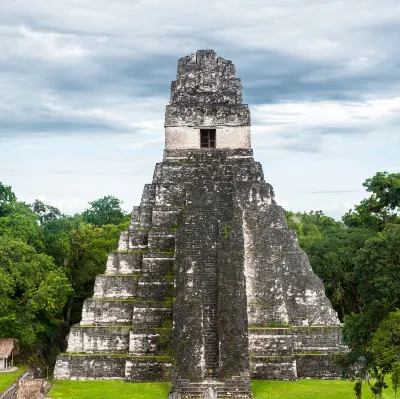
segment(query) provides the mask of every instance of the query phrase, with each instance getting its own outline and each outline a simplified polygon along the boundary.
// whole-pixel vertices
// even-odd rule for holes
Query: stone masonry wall
[[[342,350],[336,316],[324,295],[322,283],[312,272],[306,256],[298,247],[296,235],[287,228],[282,209],[275,204],[272,187],[264,183],[260,165],[251,159],[251,152],[245,150],[183,151],[166,151],[164,162],[156,165],[153,183],[145,187],[141,206],[133,210],[130,230],[122,233],[118,251],[110,253],[105,274],[98,276],[93,297],[85,302],[80,326],[73,327],[70,334],[68,352],[57,360],[56,378],[118,378],[139,381],[159,380],[171,374],[172,354],[175,366],[172,375],[182,385],[179,378],[188,377],[196,381],[215,376],[222,378],[240,376],[242,388],[250,369],[252,378],[288,379],[317,377],[334,379],[339,374],[332,361],[332,355]],[[271,322],[286,322],[293,325],[289,330],[281,328],[278,333],[266,327]],[[171,341],[172,315],[175,323],[175,340]],[[114,360],[121,366],[108,370]],[[171,282],[175,279],[175,291]],[[317,323],[325,326],[315,327]]]

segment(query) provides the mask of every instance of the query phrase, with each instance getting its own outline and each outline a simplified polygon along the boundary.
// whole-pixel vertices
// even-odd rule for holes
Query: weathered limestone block
[[[172,229],[168,231],[174,232],[178,223],[178,219],[180,212],[180,208],[173,206],[165,206],[155,205],[153,211],[152,224],[153,228],[161,228]]]
[[[293,337],[291,329],[281,328],[253,328],[249,330],[249,353],[254,356],[293,356]]]
[[[293,337],[293,351],[297,353],[317,352],[323,354],[337,353],[346,351],[346,348],[342,344],[341,333],[340,326],[321,326],[299,327],[293,326],[291,330]]]
[[[158,278],[148,276],[144,276],[139,279],[138,285],[138,292],[137,296],[139,300],[144,301],[150,300],[155,301],[163,301],[165,297],[172,296],[173,282],[167,281],[163,281]]]
[[[320,379],[338,379],[341,375],[341,371],[339,367],[335,364],[334,359],[334,355],[314,354],[307,355],[296,355],[297,378]]]
[[[159,340],[160,334],[153,329],[138,329],[131,331],[130,335],[129,344],[129,354],[138,355],[157,355],[159,348]]]
[[[283,210],[275,204],[274,198],[253,192],[252,197],[247,203],[241,200],[240,205],[243,210],[243,227],[244,231],[246,288],[249,307],[249,325],[261,325],[271,322],[285,322],[296,325],[311,325],[315,324],[330,325],[338,325],[339,322],[337,316],[325,294],[322,282],[313,272],[306,255],[299,249],[294,232],[287,229],[284,217],[275,218],[278,211],[283,214]],[[264,220],[269,218],[270,210],[275,215],[274,219],[278,220],[276,228],[269,230],[265,228]],[[242,185],[242,189],[248,189],[247,185]],[[242,193],[241,198],[245,197]]]
[[[181,187],[177,186],[173,181],[164,181],[162,180],[156,184],[155,204],[158,206],[167,207],[172,207],[176,209],[180,204],[181,199],[182,191]],[[164,177],[167,171],[168,174],[171,171],[165,169],[165,165],[157,165],[160,170],[156,170],[155,175],[162,173]],[[168,178],[172,180],[172,176]]]
[[[67,352],[78,353],[127,353],[129,346],[129,336],[130,332],[129,327],[88,327],[80,326],[78,327],[72,327],[69,336]]]
[[[175,237],[173,231],[150,231],[148,238],[148,245],[150,250],[154,252],[165,251],[174,251],[175,245]]]
[[[127,251],[129,248],[129,231],[122,231],[120,235],[120,236],[118,244],[118,251]]]
[[[147,257],[146,255],[143,259],[143,268],[142,270],[143,276],[154,276],[165,278],[170,272],[173,268],[174,264],[174,260],[169,258],[163,258]]]
[[[93,298],[117,298],[121,299],[132,298],[136,297],[138,288],[137,289],[139,277],[135,276],[127,275],[102,275],[102,276],[96,276]]]
[[[140,207],[138,206],[134,206],[132,210],[131,215],[130,229],[135,229],[140,228]]]
[[[169,380],[170,376],[171,364],[171,357],[161,357],[163,356],[153,357],[149,356],[140,357],[128,356],[126,363],[125,376],[126,380],[134,381],[138,382],[155,381],[162,381]]]
[[[162,327],[163,323],[167,320],[171,320],[172,308],[170,307],[164,307],[167,305],[156,301],[148,301],[150,302],[135,303],[132,319],[134,327],[138,329],[147,328],[153,328]]]
[[[134,304],[134,300],[101,300],[97,299],[95,300],[86,300],[83,304],[81,325],[108,325],[112,326],[125,325],[130,325],[132,321],[133,308]]]
[[[295,326],[286,328],[249,328],[249,348],[252,378],[280,379],[286,369],[288,379],[305,378],[326,378],[333,379],[340,378],[341,372],[334,361],[335,354],[346,351],[341,343],[340,326]]]
[[[251,374],[252,378],[257,379],[282,380],[297,380],[296,360],[294,356],[255,356],[250,358],[250,362]]]
[[[55,368],[54,373],[54,379],[58,380],[67,379],[71,379],[70,356],[60,355],[58,356],[57,356]]]
[[[54,376],[55,379],[63,379],[67,378],[73,380],[100,380],[104,379],[111,380],[117,380],[122,379],[125,373],[126,355],[101,355],[97,354],[89,355],[81,355],[63,354],[58,356]]]
[[[142,263],[143,253],[139,252],[135,253],[124,252],[110,252],[107,262],[106,270],[106,274],[112,274],[110,275],[119,274],[137,274],[141,272],[142,267]]]
[[[136,249],[147,248],[149,231],[145,229],[146,230],[140,230],[134,229],[136,230],[131,229],[133,230],[129,230],[129,249]]]

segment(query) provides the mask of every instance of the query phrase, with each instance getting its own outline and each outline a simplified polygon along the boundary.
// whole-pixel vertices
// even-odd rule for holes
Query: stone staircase
[[[179,208],[168,206],[156,206],[156,186],[152,184],[145,186],[140,206],[133,209],[130,228],[121,233],[117,251],[109,254],[105,273],[96,277],[93,297],[84,301],[81,323],[72,327],[69,335],[67,352],[58,357],[55,372],[55,379],[123,379],[135,381],[144,381],[165,380],[169,376],[171,364],[170,338],[172,326],[174,239],[174,228]]]

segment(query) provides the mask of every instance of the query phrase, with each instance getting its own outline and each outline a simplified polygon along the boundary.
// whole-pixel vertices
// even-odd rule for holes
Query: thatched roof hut
[[[32,380],[23,380],[19,381],[19,386],[17,395],[17,399],[39,399],[43,398],[42,391],[43,393],[43,380],[39,379],[36,379]]]
[[[14,356],[18,355],[19,349],[18,342],[19,341],[13,338],[3,338],[5,339],[0,339],[0,370],[6,370],[9,368],[10,364],[9,365],[9,360],[11,360],[11,368],[13,365],[13,360]]]

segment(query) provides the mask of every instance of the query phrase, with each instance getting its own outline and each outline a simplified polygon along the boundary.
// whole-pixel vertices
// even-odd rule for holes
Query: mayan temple
[[[242,86],[232,62],[216,56],[215,51],[203,50],[179,60],[176,80],[172,82],[170,102],[166,109],[165,122],[165,148],[163,161],[156,164],[152,183],[145,186],[140,206],[133,208],[130,229],[121,233],[118,250],[109,254],[105,274],[97,276],[93,296],[84,303],[81,322],[71,328],[67,352],[58,357],[55,372],[56,379],[121,379],[129,381],[171,381],[170,398],[251,398],[250,379],[338,378],[339,371],[333,362],[333,356],[342,350],[338,318],[325,294],[322,282],[312,271],[307,256],[299,247],[295,232],[287,227],[284,210],[275,203],[273,188],[264,181],[261,164],[254,161],[251,146],[251,126],[248,106],[242,103]]]

